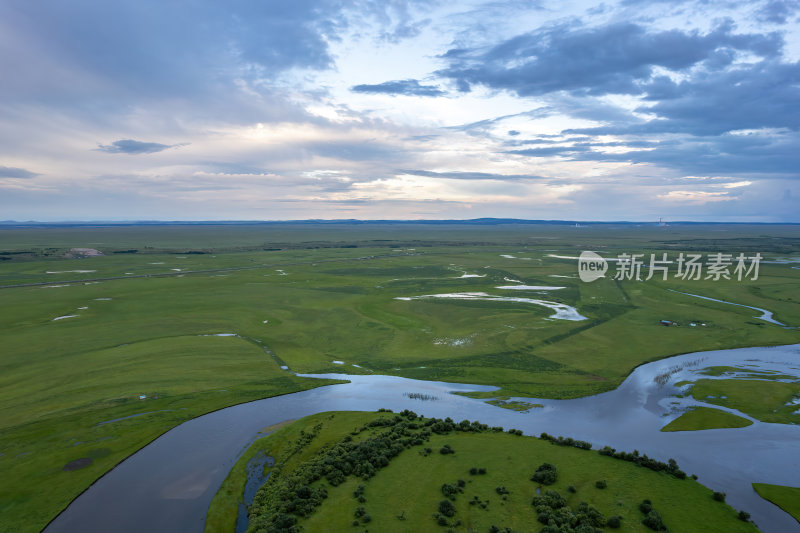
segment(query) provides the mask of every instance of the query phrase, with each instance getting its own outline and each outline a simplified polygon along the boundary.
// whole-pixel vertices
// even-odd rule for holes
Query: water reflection
[[[224,477],[261,428],[317,412],[339,410],[410,409],[430,417],[477,420],[488,424],[521,429],[527,434],[551,433],[589,441],[597,448],[608,445],[623,451],[637,449],[659,460],[676,459],[682,469],[712,489],[726,492],[728,504],[748,511],[762,531],[778,533],[800,532],[800,523],[752,491],[751,482],[797,485],[800,459],[800,426],[756,423],[745,428],[663,433],[660,428],[679,415],[673,395],[681,391],[673,385],[678,381],[696,379],[698,370],[712,366],[749,366],[799,376],[800,344],[768,348],[751,348],[687,354],[644,365],[636,369],[618,389],[592,397],[569,400],[535,399],[545,407],[521,414],[449,392],[482,390],[491,391],[494,387],[413,380],[387,376],[332,374],[318,377],[348,378],[351,382],[243,404],[205,415],[175,428],[129,458],[87,490],[47,528],[46,532],[202,532],[206,509]],[[681,409],[697,401],[681,398]],[[428,396],[437,397],[436,402],[417,399]],[[655,379],[667,373],[667,379]]]

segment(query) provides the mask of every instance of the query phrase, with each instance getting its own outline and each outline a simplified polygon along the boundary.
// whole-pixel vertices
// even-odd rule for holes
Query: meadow
[[[554,225],[420,225],[416,224],[276,225],[65,227],[0,227],[0,333],[3,346],[0,371],[0,531],[38,531],[94,480],[138,448],[187,419],[237,403],[327,384],[295,373],[372,373],[499,386],[500,391],[473,396],[564,398],[583,396],[613,389],[639,364],[674,354],[711,349],[797,343],[800,332],[758,320],[752,309],[703,300],[668,290],[693,293],[771,310],[775,319],[790,326],[800,326],[800,271],[785,263],[763,263],[758,281],[654,279],[646,281],[602,279],[589,284],[578,281],[576,261],[553,256],[573,256],[588,248],[611,258],[620,253],[758,252],[770,259],[796,256],[800,251],[797,226],[672,226],[600,225],[582,228]],[[398,298],[465,292],[543,300],[574,307],[586,320],[556,320],[548,307],[518,301],[434,298],[403,300]],[[104,256],[66,258],[72,248],[93,248]],[[564,287],[547,291],[498,289],[515,284]],[[666,328],[659,323],[664,319],[680,324]]]
[[[312,490],[326,489],[327,497],[296,524],[308,533],[327,531],[501,531],[542,531],[543,526],[532,503],[534,496],[556,490],[574,513],[584,501],[603,516],[602,526],[612,517],[618,517],[620,531],[651,532],[642,522],[646,516],[638,506],[647,499],[670,531],[709,532],[758,531],[752,523],[738,519],[736,510],[713,498],[712,492],[689,477],[681,480],[665,472],[656,472],[631,463],[600,455],[595,451],[556,445],[546,440],[495,430],[434,432],[424,443],[408,447],[369,477],[352,475],[333,486],[325,477],[309,485]],[[379,436],[385,427],[372,421],[395,417],[392,413],[333,412],[309,416],[257,441],[241,458],[212,502],[205,533],[233,532],[238,502],[245,480],[245,464],[258,453],[266,453],[276,460],[263,491],[273,490],[290,480],[338,442],[364,443]],[[532,475],[544,462],[556,466],[555,482],[532,481]],[[437,516],[442,500],[451,500],[453,514],[437,524]],[[253,521],[248,532],[263,531]],[[424,420],[412,418],[413,423],[425,428]],[[447,446],[453,453],[440,453]]]
[[[721,428],[730,428],[745,427],[753,424],[751,421],[744,418],[722,410],[705,407],[696,407],[687,411],[677,418],[662,428],[661,431],[690,431]]]

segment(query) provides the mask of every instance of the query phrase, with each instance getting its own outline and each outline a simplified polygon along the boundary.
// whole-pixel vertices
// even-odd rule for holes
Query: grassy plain
[[[704,379],[696,381],[690,392],[695,399],[708,403],[724,406],[738,410],[764,422],[783,423],[800,423],[799,405],[789,403],[800,395],[800,383],[790,383],[766,380],[753,380],[725,379],[713,380]]]
[[[753,483],[753,487],[759,495],[773,503],[791,515],[800,523],[800,487],[791,487],[759,483]]]
[[[727,505],[713,500],[711,491],[690,478],[682,480],[590,451],[558,446],[539,439],[502,433],[452,433],[443,435],[433,435],[428,443],[405,450],[367,481],[352,477],[336,487],[327,486],[328,497],[317,511],[298,523],[308,532],[337,531],[447,531],[446,527],[438,526],[433,517],[443,496],[441,486],[461,479],[466,482],[463,492],[455,497],[456,518],[463,522],[452,531],[489,531],[492,525],[517,531],[539,531],[542,527],[530,502],[539,485],[530,480],[532,473],[544,462],[554,464],[559,471],[556,483],[541,490],[557,490],[574,510],[582,500],[588,502],[607,517],[616,515],[622,518],[620,531],[649,532],[641,522],[644,516],[637,507],[643,499],[650,499],[671,531],[712,532],[757,531],[753,524],[738,520],[736,511]],[[276,469],[286,476],[313,457],[327,445],[331,445],[372,419],[390,415],[379,413],[320,413],[305,418],[255,443],[237,464],[213,502],[206,526],[206,533],[232,532],[240,494],[245,482],[244,466],[248,458],[262,451],[276,458]],[[305,447],[291,454],[302,429],[309,433],[319,424],[316,437]],[[354,510],[363,506],[372,519],[368,524],[353,528]],[[359,502],[352,496],[358,485],[364,485],[366,502]],[[456,453],[444,456],[436,451],[448,443]],[[486,475],[470,475],[471,467],[486,468]],[[361,433],[353,439],[365,439],[379,430],[373,429]],[[501,485],[509,491],[505,499],[495,490]],[[606,480],[607,487],[601,490],[594,485],[599,480]],[[475,496],[486,505],[468,505]],[[433,454],[422,453],[424,447],[432,448]]]
[[[737,428],[752,425],[752,422],[742,417],[717,409],[702,407],[695,407],[680,416],[663,427],[660,431],[690,431],[723,428]]]
[[[800,332],[756,320],[752,310],[694,298],[665,290],[673,289],[771,309],[779,322],[800,326],[800,271],[786,264],[762,264],[758,281],[668,280],[579,282],[575,261],[552,256],[573,256],[588,248],[612,258],[619,253],[701,252],[760,252],[766,257],[787,257],[800,252],[797,226],[678,226],[665,228],[600,225],[581,229],[556,225],[442,226],[376,224],[345,226],[313,225],[64,227],[0,228],[0,322],[0,479],[0,531],[37,531],[94,479],[153,438],[188,418],[232,404],[320,385],[291,373],[384,373],[416,378],[496,385],[502,390],[488,395],[569,398],[611,390],[637,365],[670,355],[701,350],[799,342]],[[403,297],[450,292],[476,292],[550,300],[573,306],[588,319],[576,322],[552,319],[550,308],[516,302],[430,299],[405,301]],[[566,287],[541,293],[497,289],[509,282]],[[79,259],[64,258],[72,247],[96,248],[106,255]],[[89,467],[69,472],[60,470],[67,462],[85,457],[94,459]],[[659,319],[677,320],[678,327],[660,327]],[[133,415],[139,416],[103,425],[99,423]],[[705,327],[686,327],[689,322],[706,323]]]

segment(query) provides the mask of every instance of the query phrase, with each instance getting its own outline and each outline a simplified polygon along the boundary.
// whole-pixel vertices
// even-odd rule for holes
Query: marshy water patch
[[[93,463],[93,459],[89,457],[84,457],[69,462],[62,467],[62,471],[73,471],[85,468],[89,466]]]
[[[70,318],[79,317],[79,315],[64,315],[52,319],[52,321],[57,321]]]
[[[555,302],[530,298],[499,296],[492,295],[482,292],[464,292],[460,293],[449,293],[425,295],[410,297],[397,297],[394,299],[401,300],[448,299],[498,301],[524,303],[542,306],[552,309],[555,313],[548,318],[561,320],[578,321],[586,320],[587,318],[579,313],[576,308],[559,302]]]
[[[113,299],[109,297],[102,297],[100,298],[96,298],[93,300],[98,301],[110,301]]]
[[[42,288],[57,288],[66,287],[70,286],[65,284],[62,284],[58,285],[49,285],[41,287]]]
[[[514,278],[503,277],[504,281],[516,283],[523,283],[521,280],[513,279]]]
[[[343,365],[346,364],[342,361],[337,360],[333,360],[332,363],[338,365]]]
[[[471,344],[476,334],[473,334],[463,338],[437,338],[433,340],[433,345],[445,345],[453,347],[457,347],[464,346]]]
[[[516,256],[515,256],[508,254],[501,254],[500,257],[511,259],[516,259]]]
[[[498,289],[511,290],[518,290],[541,291],[560,290],[566,288],[562,286],[542,286],[520,285],[515,285],[511,286],[500,286],[494,287]]]
[[[66,270],[62,271],[47,271],[44,273],[51,274],[74,273],[93,273],[98,271],[96,270]]]
[[[667,289],[668,291],[676,293],[690,296],[706,300],[747,308],[759,311],[763,314],[754,318],[759,319],[767,322],[786,327],[786,325],[773,319],[773,312],[769,311],[765,309],[736,303],[713,298],[695,294],[678,291],[671,289]]]
[[[108,424],[120,421],[134,418],[145,415],[154,413],[161,412],[171,411],[171,409],[165,409],[163,410],[159,410],[144,412],[126,416],[113,419],[105,421],[100,422],[94,427],[99,427]]]
[[[268,479],[272,472],[265,470],[274,466],[275,462],[274,458],[267,455],[263,450],[259,450],[258,453],[249,460],[246,466],[247,477],[243,491],[242,500],[239,504],[235,533],[246,533],[249,526],[249,521],[248,506],[252,504],[255,496],[259,489]]]

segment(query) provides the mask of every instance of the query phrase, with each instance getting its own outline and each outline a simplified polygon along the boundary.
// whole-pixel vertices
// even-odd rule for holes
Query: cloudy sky
[[[102,0],[2,0],[0,14],[0,220],[278,219],[518,217],[527,219],[800,221],[800,5],[794,0],[628,0],[601,2],[558,0],[449,2],[388,0]]]

